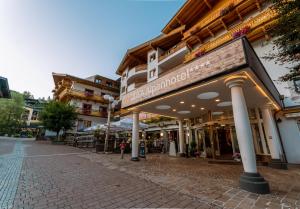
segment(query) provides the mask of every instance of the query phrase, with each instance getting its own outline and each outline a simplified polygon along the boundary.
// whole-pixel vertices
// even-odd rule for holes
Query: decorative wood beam
[[[176,17],[176,20],[181,26],[184,25],[181,20],[180,21],[178,17]]]
[[[212,9],[212,5],[206,0],[204,0],[204,1],[207,6],[208,8],[209,6],[210,11]]]
[[[223,20],[223,18],[220,19],[220,20],[222,24],[226,31],[227,29],[228,31],[228,27],[227,26]]]
[[[192,50],[192,48],[188,42],[186,40],[185,44],[186,42],[186,45],[191,52]]]
[[[256,0],[255,2],[257,7],[260,11],[262,10],[259,0]]]
[[[215,37],[214,33],[208,28],[210,27],[206,27],[206,28],[212,37]]]
[[[129,57],[133,59],[139,63],[143,63],[146,61],[141,58],[135,55],[131,54],[129,54]]]
[[[243,21],[243,17],[241,15],[238,10],[238,8],[236,8],[235,11],[239,17],[240,20]]]
[[[152,44],[154,43],[150,43],[150,47],[154,50],[156,50],[157,47],[154,45]]]
[[[201,45],[203,43],[201,39],[198,35],[194,35],[194,36],[198,41]]]

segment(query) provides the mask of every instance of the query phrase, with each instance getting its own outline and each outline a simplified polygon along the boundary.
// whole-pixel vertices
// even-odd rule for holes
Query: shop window
[[[95,79],[95,83],[100,84],[101,84],[102,80],[100,79]]]
[[[300,77],[297,77],[293,79],[295,90],[297,93],[300,93]]]

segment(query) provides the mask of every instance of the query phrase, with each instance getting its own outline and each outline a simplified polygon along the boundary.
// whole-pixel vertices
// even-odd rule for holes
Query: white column
[[[184,135],[183,124],[182,120],[178,120],[179,128],[179,153],[185,153],[185,142]]]
[[[133,113],[133,120],[132,137],[132,158],[130,159],[134,160],[138,160],[138,151],[139,135],[139,112],[135,111]]]
[[[265,131],[267,140],[271,155],[272,159],[280,159],[281,153],[281,149],[279,135],[277,130],[276,123],[273,116],[272,112],[269,106],[266,106],[262,108],[262,115]]]
[[[241,156],[243,165],[244,171],[248,173],[257,173],[256,161],[256,157],[255,155],[251,128],[247,108],[244,96],[242,87],[244,82],[245,77],[239,76],[241,77],[231,77],[225,81],[227,86],[231,89],[231,93],[233,113],[236,130],[237,137]]]
[[[268,154],[268,150],[267,148],[266,141],[263,130],[262,123],[259,112],[259,109],[257,108],[255,108],[255,111],[258,124],[260,138],[261,140],[263,150],[263,154]]]

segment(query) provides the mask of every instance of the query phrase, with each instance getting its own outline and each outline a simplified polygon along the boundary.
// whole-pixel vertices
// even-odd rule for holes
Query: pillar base
[[[179,153],[179,157],[185,157],[185,153]]]
[[[270,190],[268,182],[258,173],[250,173],[244,172],[240,177],[240,188],[245,190],[251,192],[259,194],[269,194],[270,192]]]
[[[131,161],[139,161],[139,158],[137,157],[133,157],[132,156]]]
[[[268,166],[272,168],[279,169],[288,170],[287,163],[283,162],[279,159],[272,159],[268,164]]]

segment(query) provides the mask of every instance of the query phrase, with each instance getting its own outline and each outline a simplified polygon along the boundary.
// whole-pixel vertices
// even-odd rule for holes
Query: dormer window
[[[100,79],[95,79],[95,83],[98,84],[99,84],[103,81]]]
[[[152,54],[151,54],[150,58],[150,62],[153,62],[156,58],[156,54],[154,53]]]
[[[293,79],[295,90],[297,93],[300,93],[300,77],[296,77]]]

